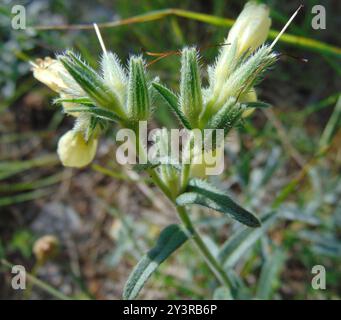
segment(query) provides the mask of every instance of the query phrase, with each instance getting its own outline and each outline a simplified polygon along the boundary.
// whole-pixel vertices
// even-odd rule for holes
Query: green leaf
[[[144,171],[149,169],[153,169],[159,166],[161,164],[159,163],[149,163],[151,162],[144,164],[137,164],[133,166],[133,170],[137,172],[138,173],[140,173]]]
[[[68,103],[72,103],[86,105],[93,105],[93,101],[86,97],[82,97],[80,98],[72,98],[68,99],[64,98],[58,98],[54,100],[54,103],[59,104],[66,102]]]
[[[103,79],[105,84],[115,92],[123,101],[126,93],[126,89],[128,81],[125,69],[122,66],[120,60],[117,55],[111,52],[108,52],[102,56],[101,64],[102,74]]]
[[[69,51],[64,56],[60,56],[59,59],[64,66],[70,74],[95,103],[107,109],[113,110],[122,117],[126,116],[124,112],[118,98],[116,94],[106,86],[102,78],[89,66],[73,53]]]
[[[99,118],[111,121],[113,121],[118,122],[123,120],[113,112],[110,111],[102,108],[91,106],[79,106],[81,107],[68,108],[67,111],[68,113],[79,112],[85,112],[90,113],[94,115]]]
[[[235,99],[229,99],[219,111],[211,118],[206,127],[210,129],[224,129],[224,135],[226,136],[231,129],[236,126],[236,125],[241,118],[245,108],[241,104],[237,103]]]
[[[240,230],[233,236],[226,241],[219,252],[218,259],[223,265],[225,269],[232,268],[245,254],[260,238],[268,229],[272,225],[275,220],[276,216],[274,210],[264,216],[261,220],[262,224],[260,228],[254,229],[245,228],[244,230]]]
[[[156,168],[161,165],[165,166],[169,166],[176,169],[177,171],[181,171],[181,166],[178,164],[174,164],[171,162],[171,158],[166,156],[167,157],[162,157],[157,160],[159,161],[149,162],[145,164],[137,164],[133,166],[133,170],[139,173],[146,170]]]
[[[176,203],[181,206],[195,204],[201,205],[221,212],[225,214],[230,216],[240,222],[250,227],[259,227],[260,223],[259,219],[247,210],[243,208],[222,192],[207,182],[202,180],[196,179],[191,179],[185,193],[184,193],[177,197]]]
[[[244,107],[249,108],[267,108],[271,107],[271,105],[267,103],[260,101],[257,101],[253,102],[243,102],[241,103]]]
[[[179,109],[178,104],[178,99],[176,95],[170,90],[164,86],[156,82],[151,83],[155,89],[163,98],[167,103],[167,104],[171,109],[177,116],[184,127],[190,130],[192,129],[192,128],[188,120],[181,110]]]
[[[140,291],[142,289],[146,282],[152,274],[165,259],[166,259],[188,239],[188,235],[182,229],[179,225],[173,224],[165,228],[161,233],[157,242],[156,246],[152,249],[141,259],[132,272],[129,277],[125,286],[123,294],[123,299],[132,299],[136,298]]]
[[[148,88],[146,79],[145,75],[145,71],[142,58],[138,57],[131,57],[129,64],[129,71],[128,94],[127,103],[129,116],[131,120],[136,121],[147,120],[149,116],[150,112],[150,100]]]
[[[181,70],[180,93],[180,104],[182,112],[186,115],[187,118],[194,127],[198,124],[198,120],[203,108],[203,102],[201,89],[201,85],[200,70],[198,62],[198,51],[194,48],[185,48],[182,50],[181,63]]]

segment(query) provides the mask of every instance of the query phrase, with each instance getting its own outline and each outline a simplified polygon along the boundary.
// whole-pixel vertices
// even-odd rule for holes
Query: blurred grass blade
[[[285,261],[285,253],[280,249],[276,249],[274,253],[267,257],[265,262],[262,268],[256,294],[257,298],[260,299],[266,300],[271,298],[271,292],[273,291],[274,287],[280,280],[278,277],[281,268],[282,268]]]
[[[218,258],[224,266],[225,269],[228,269],[234,266],[240,259],[260,238],[268,229],[273,223],[276,217],[275,212],[270,212],[261,219],[262,223],[262,227],[255,229],[251,229],[247,228],[237,233],[232,237],[225,242],[220,251]]]
[[[143,287],[146,282],[152,274],[164,260],[165,260],[187,240],[188,238],[187,234],[186,234],[179,225],[172,224],[165,228],[161,233],[157,242],[156,246],[152,249],[141,259],[132,272],[128,279],[124,289],[123,296],[124,299],[132,299],[136,298],[140,291]]]
[[[27,170],[39,167],[51,166],[56,164],[59,163],[59,159],[58,159],[57,155],[53,154],[54,155],[48,155],[33,159],[20,161],[0,161],[0,180],[8,178],[14,175],[22,172]]]
[[[234,298],[232,298],[230,290],[229,290],[225,287],[219,287],[214,291],[213,296],[213,300],[231,300]]]
[[[2,197],[0,199],[0,207],[11,205],[18,203],[29,201],[43,197],[51,194],[55,191],[54,190],[48,189],[40,189],[33,191],[10,196]]]
[[[48,284],[29,273],[26,273],[26,276],[29,281],[34,285],[38,287],[52,296],[58,299],[63,300],[72,300],[72,298],[65,295],[64,294]],[[13,264],[9,263],[6,259],[2,259],[0,260],[1,264],[10,269],[12,268]]]
[[[185,193],[184,193],[177,197],[176,201],[177,205],[182,206],[194,204],[204,206],[223,213],[230,216],[240,222],[250,227],[260,227],[260,222],[257,217],[239,205],[226,195],[207,182],[202,180],[196,179],[189,180],[190,181]]]
[[[0,184],[0,192],[12,192],[25,191],[39,188],[46,187],[59,182],[66,178],[63,173],[59,173],[39,179],[32,181],[26,182],[12,183]]]
[[[169,16],[175,16],[198,21],[212,25],[231,28],[234,23],[233,19],[224,18],[202,13],[195,12],[187,10],[169,8],[161,10],[151,11],[145,14],[135,16],[117,21],[97,24],[101,28],[110,28],[138,23],[143,23],[163,19]],[[330,45],[323,42],[305,37],[293,35],[286,33],[281,36],[279,41],[295,47],[298,47],[313,51],[331,55],[338,57],[341,57],[341,48],[336,46]],[[36,30],[57,30],[86,29],[93,29],[93,24],[83,24],[79,25],[33,26],[32,28]],[[279,33],[277,30],[270,30],[269,35],[269,39],[275,39]]]
[[[330,143],[336,131],[340,126],[341,128],[341,96],[340,94],[336,104],[336,105],[331,116],[324,130],[320,139],[319,146],[320,150],[322,150],[327,147]]]

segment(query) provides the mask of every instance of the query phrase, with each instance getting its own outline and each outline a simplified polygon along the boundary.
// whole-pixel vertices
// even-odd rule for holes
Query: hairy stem
[[[158,186],[168,199],[173,203],[176,208],[179,218],[189,234],[196,245],[196,247],[215,276],[220,283],[229,290],[231,286],[228,278],[225,272],[220,264],[207,247],[202,238],[195,228],[185,208],[186,207],[178,206],[176,205],[175,200],[170,189],[161,179],[156,169],[148,169],[147,171],[151,177],[155,185]],[[182,170],[181,181],[181,188],[186,187],[188,182],[190,171],[190,165],[185,164]],[[147,155],[143,143],[140,138],[138,129],[135,126],[134,130],[136,134],[137,153],[141,155],[139,152],[140,148],[143,154],[144,159]]]
[[[207,247],[202,238],[193,225],[191,220],[185,208],[180,206],[176,206],[179,218],[185,227],[192,236],[192,239],[196,245],[198,250],[204,258],[206,262],[217,279],[223,286],[230,290],[231,285],[229,280],[225,272],[220,264],[217,260],[212,254]]]

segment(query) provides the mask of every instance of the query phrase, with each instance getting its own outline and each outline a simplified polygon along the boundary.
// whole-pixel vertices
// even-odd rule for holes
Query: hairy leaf
[[[188,120],[181,110],[179,109],[178,104],[178,99],[174,93],[170,90],[164,86],[156,82],[151,83],[156,90],[163,98],[167,103],[167,104],[171,109],[177,116],[185,128],[191,130],[192,128]]]
[[[243,208],[222,192],[207,182],[202,180],[196,179],[191,179],[185,193],[184,193],[177,197],[176,202],[179,206],[187,205],[196,204],[204,206],[221,212],[230,216],[240,222],[250,227],[259,227],[260,223],[259,219],[247,210]]]
[[[172,224],[165,228],[161,233],[159,237],[155,247],[148,252],[139,262],[134,269],[130,275],[125,286],[123,294],[123,299],[132,299],[136,298],[140,291],[143,287],[148,279],[163,261],[167,259],[170,255],[182,245],[188,238],[187,234],[182,229],[179,225]]]

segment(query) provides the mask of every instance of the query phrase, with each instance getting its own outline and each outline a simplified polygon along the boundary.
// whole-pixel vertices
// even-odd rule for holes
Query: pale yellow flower
[[[217,175],[221,174],[224,168],[224,146],[223,144],[213,151],[209,150],[204,153],[195,155],[192,161],[191,168],[191,176],[203,179],[210,175]]]
[[[64,81],[63,82],[62,74],[68,74],[62,63],[57,60],[53,59],[49,57],[42,59],[36,59],[32,69],[34,77],[38,80],[46,85],[55,92],[59,93],[63,90],[68,89]]]
[[[241,102],[257,102],[257,96],[256,92],[254,88],[252,88],[246,93],[242,94],[239,100]],[[254,112],[255,108],[248,108],[248,109],[244,111],[242,117],[245,118],[249,116]]]
[[[78,168],[83,167],[91,163],[95,156],[97,148],[98,140],[97,138],[93,137],[86,141],[82,132],[71,130],[63,135],[60,139],[58,143],[58,147],[57,152],[61,161],[64,166],[69,167],[76,167]]]
[[[243,10],[238,17],[236,21],[230,31],[228,35],[227,42],[232,43],[237,42],[237,53],[238,55],[242,54],[248,50],[253,51],[265,42],[269,32],[271,23],[271,19],[269,17],[269,9],[266,5],[262,4],[258,4],[254,2],[248,2],[245,6]]]

